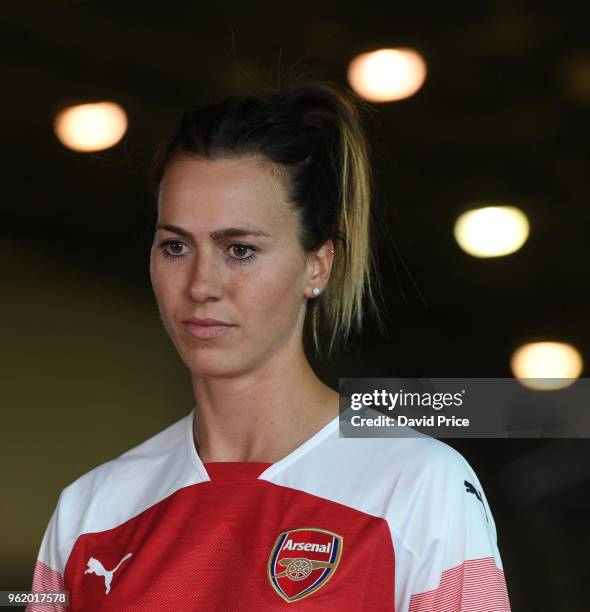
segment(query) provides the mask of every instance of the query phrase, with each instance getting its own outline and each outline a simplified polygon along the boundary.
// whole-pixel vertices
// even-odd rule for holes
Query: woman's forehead
[[[204,204],[246,206],[285,204],[286,196],[283,180],[268,166],[257,160],[246,158],[214,160],[213,161],[187,158],[182,158],[173,162],[166,171],[161,182],[159,196],[160,205],[169,203],[176,204],[190,203],[195,204]]]
[[[265,165],[259,160],[246,158],[232,159],[208,160],[181,158],[173,162],[166,171],[160,185],[159,200],[159,212],[161,218],[166,218],[169,223],[189,223],[193,220],[199,219],[199,226],[212,227],[223,223],[232,225],[248,223],[270,231],[278,225],[293,222],[293,212],[287,204],[283,181],[272,169],[269,165]]]

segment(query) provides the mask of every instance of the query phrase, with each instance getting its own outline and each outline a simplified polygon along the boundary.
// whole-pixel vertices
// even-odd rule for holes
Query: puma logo
[[[113,570],[106,570],[100,561],[94,557],[90,557],[87,563],[88,567],[83,574],[93,573],[99,576],[103,576],[105,580],[106,594],[110,593],[112,579],[114,574],[123,562],[132,556],[132,553],[128,553],[122,558]]]
[[[486,521],[489,522],[487,515],[487,512],[482,497],[480,493],[474,486],[474,485],[469,482],[465,480],[464,484],[466,488],[466,492],[471,493],[481,502],[484,509],[484,512],[486,517]]]

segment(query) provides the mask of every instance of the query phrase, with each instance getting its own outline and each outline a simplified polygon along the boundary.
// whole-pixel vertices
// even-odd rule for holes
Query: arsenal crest
[[[301,528],[284,531],[278,536],[268,560],[268,576],[270,583],[278,594],[287,602],[291,602],[304,598],[316,591],[324,585],[336,571],[341,555],[343,544],[343,536],[318,528]]]

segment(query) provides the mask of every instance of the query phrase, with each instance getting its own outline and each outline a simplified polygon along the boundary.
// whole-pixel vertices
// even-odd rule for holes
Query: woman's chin
[[[228,356],[216,356],[208,355],[201,358],[195,358],[193,355],[191,359],[185,360],[185,364],[193,376],[208,377],[227,377],[234,376],[243,370],[244,366],[243,361],[234,366]]]

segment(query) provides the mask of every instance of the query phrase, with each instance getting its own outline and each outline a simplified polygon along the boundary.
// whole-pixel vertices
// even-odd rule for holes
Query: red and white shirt
[[[134,448],[86,473],[62,491],[41,543],[31,589],[35,591],[69,590],[70,606],[30,605],[27,611],[62,610],[107,612],[180,610],[267,611],[510,612],[510,608],[492,515],[479,480],[463,456],[447,445],[430,437],[377,438],[341,438],[338,416],[290,454],[274,464],[257,462],[201,462],[192,437],[195,407],[190,414]]]

